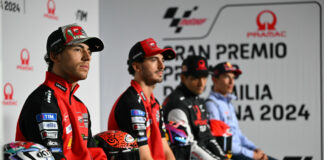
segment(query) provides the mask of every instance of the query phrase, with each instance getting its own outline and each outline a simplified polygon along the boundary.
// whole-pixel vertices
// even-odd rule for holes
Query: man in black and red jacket
[[[175,52],[170,48],[162,49],[158,47],[156,43],[151,37],[135,44],[131,49],[129,53],[128,68],[129,73],[135,77],[131,82],[131,86],[117,99],[110,113],[108,123],[108,130],[121,130],[130,134],[136,139],[139,147],[139,153],[140,159],[151,160],[162,160],[166,159],[171,160],[175,159],[173,154],[165,138],[165,128],[161,106],[155,98],[153,94],[153,90],[156,84],[162,82],[164,66],[164,60],[172,60],[175,56]]]
[[[30,94],[25,103],[21,111],[17,125],[16,136],[16,141],[30,141],[44,145],[51,151],[55,159],[65,159],[72,160],[76,159],[89,160],[95,159],[99,160],[103,160],[107,159],[102,149],[96,147],[91,133],[91,123],[90,116],[86,107],[74,94],[79,86],[76,82],[86,79],[88,74],[91,57],[92,52],[102,51],[104,46],[101,40],[95,37],[88,37],[82,27],[76,24],[72,24],[60,27],[49,35],[47,42],[47,53],[44,60],[48,63],[48,71],[46,74],[45,82]]]
[[[189,56],[182,62],[181,82],[179,86],[168,96],[163,103],[164,118],[165,118],[167,122],[178,125],[181,125],[181,127],[187,135],[182,145],[176,144],[171,144],[171,147],[177,159],[182,160],[190,159],[209,160],[213,159],[218,160],[224,159],[226,158],[224,153],[211,133],[207,115],[207,111],[204,105],[204,100],[198,96],[205,90],[207,79],[209,73],[206,59],[200,56]]]

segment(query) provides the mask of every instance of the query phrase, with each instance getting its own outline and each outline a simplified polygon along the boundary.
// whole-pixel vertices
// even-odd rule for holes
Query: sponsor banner
[[[121,11],[117,11],[109,7],[104,11],[106,15],[121,15],[118,19],[108,16],[107,19],[114,19],[114,25],[104,21],[100,28],[109,28],[116,31],[122,26],[137,26],[135,32],[132,27],[124,28],[124,32],[133,33],[126,37],[120,37],[116,32],[104,32],[103,37],[107,38],[113,47],[111,51],[115,53],[124,53],[120,55],[103,55],[104,62],[101,67],[106,69],[105,72],[119,73],[115,80],[104,74],[101,79],[101,84],[110,87],[114,92],[102,90],[102,97],[117,97],[129,85],[130,77],[126,66],[119,69],[108,67],[112,64],[116,64],[115,59],[120,59],[126,65],[129,50],[136,42],[152,36],[161,48],[171,47],[178,53],[174,60],[165,62],[165,69],[162,83],[158,83],[154,89],[154,94],[161,103],[175,88],[180,83],[181,63],[188,55],[200,55],[208,59],[209,68],[221,62],[228,61],[239,66],[243,73],[236,81],[233,94],[238,97],[234,104],[242,132],[260,148],[270,155],[278,159],[287,159],[294,157],[301,159],[323,159],[323,88],[322,23],[322,1],[274,2],[269,0],[259,1],[240,1],[239,3],[219,1],[210,2],[204,1],[197,3],[182,1],[178,3],[152,3],[142,0],[156,10],[153,14],[145,14],[143,6],[130,2],[135,9],[130,11],[127,17],[120,12],[125,9],[121,2],[115,4]],[[212,84],[210,76],[207,82],[206,90],[201,96],[206,98],[210,91]],[[115,99],[102,99],[102,106],[113,106]],[[150,27],[147,27],[147,21],[150,21]],[[104,108],[105,111],[112,108]]]

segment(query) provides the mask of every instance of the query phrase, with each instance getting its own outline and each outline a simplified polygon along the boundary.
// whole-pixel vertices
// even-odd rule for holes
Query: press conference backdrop
[[[0,0],[0,5],[2,22],[0,35],[2,40],[1,47],[1,60],[2,69],[1,102],[3,129],[0,131],[3,136],[3,144],[14,140],[17,121],[21,109],[28,95],[41,84],[44,82],[47,65],[44,60],[44,56],[46,53],[46,42],[49,34],[60,26],[72,23],[77,23],[83,26],[88,35],[95,36],[99,36],[99,1],[95,0],[71,0],[67,1],[61,0]],[[79,82],[80,86],[76,94],[88,107],[91,115],[100,115],[99,66],[99,54],[105,53],[94,53],[92,57],[91,68],[87,80]],[[92,127],[94,135],[100,131],[100,121],[99,116],[92,116]]]
[[[2,73],[3,68],[2,63],[2,59],[3,61],[2,57],[3,53],[2,48],[2,29],[0,29],[0,84],[2,84],[2,78],[3,80]],[[0,131],[1,129],[0,136],[0,144],[3,144],[4,141],[3,136],[3,120],[4,119],[0,118]],[[2,114],[3,109],[1,103],[0,104],[0,117],[3,117],[3,112]],[[2,12],[0,12],[0,26],[2,26]],[[0,95],[0,99],[3,99],[3,95],[1,93]],[[1,156],[2,155],[2,151],[0,151]]]
[[[323,40],[323,15],[322,11],[323,1],[257,0],[226,1],[206,0],[177,0],[151,1],[147,0],[127,1],[110,1],[100,1],[100,34],[107,46],[105,52],[100,58],[101,118],[101,129],[106,130],[109,113],[115,101],[119,96],[130,84],[132,77],[128,74],[126,62],[129,50],[136,42],[152,36],[160,47],[172,47],[177,53],[176,59],[166,63],[164,81],[156,86],[154,93],[160,102],[180,83],[181,61],[191,54],[201,55],[207,58],[210,66],[226,61],[239,65],[243,73],[236,82],[234,93],[239,98],[234,102],[241,129],[246,136],[267,153],[279,159],[289,159],[316,160],[323,159],[323,58],[322,54]],[[202,97],[207,97],[212,85],[209,77],[206,90]]]

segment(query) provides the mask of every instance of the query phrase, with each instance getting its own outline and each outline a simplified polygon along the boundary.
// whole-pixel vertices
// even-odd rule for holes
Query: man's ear
[[[180,74],[181,82],[184,82],[185,78],[186,78],[184,74]]]
[[[49,53],[51,61],[56,62],[58,61],[58,54],[56,54],[52,52]]]
[[[141,66],[140,63],[136,62],[134,62],[133,61],[132,66],[135,72],[139,72],[141,70]]]
[[[212,76],[212,80],[214,84],[215,83],[217,79],[216,77]]]

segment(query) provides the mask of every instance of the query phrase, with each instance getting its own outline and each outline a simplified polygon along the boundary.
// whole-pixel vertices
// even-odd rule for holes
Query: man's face
[[[227,72],[227,73],[220,74],[218,78],[213,77],[214,89],[214,91],[218,92],[225,96],[228,94],[232,93],[234,86],[234,82],[235,74],[231,72]]]
[[[145,58],[143,63],[141,63],[141,69],[140,74],[142,78],[147,85],[154,85],[154,84],[162,82],[163,76],[163,72],[165,67],[164,64],[164,59],[162,55],[160,54]]]
[[[91,52],[89,49],[88,45],[87,45],[83,43],[78,43],[80,44],[76,44],[69,46],[67,46],[62,53],[58,54],[56,58],[55,57],[54,65],[55,65],[57,69],[55,70],[59,76],[63,77],[65,79],[71,83],[86,79],[90,66],[91,56]]]
[[[181,75],[181,79],[183,84],[193,93],[197,95],[199,95],[203,93],[205,89],[207,80],[207,77],[196,77],[189,75],[190,76]]]

